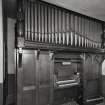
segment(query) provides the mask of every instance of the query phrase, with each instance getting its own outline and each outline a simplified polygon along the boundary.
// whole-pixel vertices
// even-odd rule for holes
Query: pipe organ
[[[24,11],[25,19],[25,40],[28,41],[42,43],[55,44],[65,46],[81,47],[92,48],[101,48],[101,39],[100,35],[103,33],[102,28],[102,23],[101,23],[94,19],[89,19],[85,16],[82,16],[77,14],[73,14],[73,13],[54,6],[49,5],[41,2],[37,2],[37,0],[35,3],[28,1],[27,0],[25,7],[25,13]]]
[[[62,8],[39,0],[20,0],[19,5],[17,11],[16,37],[16,67],[17,75],[16,73],[17,81],[17,105],[62,105],[74,101],[80,105],[90,105],[90,104],[94,105],[103,101],[103,95],[101,89],[101,66],[102,62],[105,58],[104,51],[105,53],[104,46],[104,42],[103,38],[104,32],[104,22],[84,15]]]

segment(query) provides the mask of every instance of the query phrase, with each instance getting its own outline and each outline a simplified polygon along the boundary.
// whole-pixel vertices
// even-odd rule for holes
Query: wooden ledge
[[[75,52],[84,53],[105,53],[105,49],[97,48],[88,48],[80,47],[66,46],[67,45],[63,46],[65,45],[50,44],[45,43],[41,43],[37,42],[39,43],[35,42],[25,41],[24,45],[26,45],[23,47],[29,49],[27,48],[35,49],[46,50],[59,51]]]

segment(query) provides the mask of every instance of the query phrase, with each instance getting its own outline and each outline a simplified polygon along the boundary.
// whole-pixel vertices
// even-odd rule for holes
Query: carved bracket
[[[54,52],[50,51],[49,50],[49,54],[50,60],[53,60],[54,56]]]
[[[35,51],[35,56],[38,60],[39,58],[40,50],[35,50],[34,53]]]
[[[22,54],[23,53],[23,49],[21,48],[19,48],[18,51],[19,54]]]
[[[91,54],[88,54],[84,53],[79,56],[85,61],[89,58],[91,58]]]
[[[17,46],[18,48],[22,48],[26,45],[24,45],[25,41],[23,37],[18,37],[17,40]]]

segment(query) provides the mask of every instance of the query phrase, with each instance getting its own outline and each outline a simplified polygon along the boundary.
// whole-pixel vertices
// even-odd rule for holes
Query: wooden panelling
[[[22,56],[18,56],[18,61],[19,59],[18,63],[19,62],[17,70],[18,70],[17,73],[17,82],[18,80],[17,85],[17,94],[18,92],[17,100],[17,104],[20,105],[30,105],[31,102],[31,105],[35,105],[36,101],[36,64],[35,59],[36,61],[34,50],[33,51],[31,50],[22,50],[24,51],[20,53],[19,51],[18,55],[22,54],[20,55]]]
[[[35,90],[26,90],[28,91],[24,91],[23,94],[23,98],[22,103],[23,101],[22,105],[31,105],[29,104],[34,105],[35,105],[35,100],[36,102],[35,98],[36,99],[35,93],[36,94]]]
[[[23,68],[23,79],[24,83],[23,81],[24,86],[31,85],[35,85],[35,79],[36,81],[35,76],[36,72],[35,71],[35,65],[36,67],[35,63],[35,59],[34,54],[23,54],[23,64],[22,62]],[[29,77],[30,77],[30,78],[29,79]]]
[[[17,58],[18,63],[17,64],[17,104],[20,105],[30,105],[31,102],[31,105],[48,105],[46,104],[52,105],[52,104],[56,105],[64,103],[70,101],[72,98],[76,100],[81,105],[82,102],[92,98],[99,97],[102,95],[101,88],[101,74],[100,69],[102,58],[103,57],[98,54],[89,54],[89,53],[82,55],[84,54],[78,53],[64,53],[56,52],[54,56],[53,53],[48,51],[26,50],[19,51],[21,50],[19,50]],[[57,78],[59,81],[62,80],[68,80],[73,78],[74,71],[75,72],[79,72],[80,74],[80,85],[63,89],[55,88],[54,85],[54,75],[56,74],[58,75]],[[62,65],[62,62],[65,62],[71,62],[71,64],[69,65]]]
[[[53,65],[54,67],[53,62],[52,53],[50,52],[44,51],[40,51],[40,52],[36,50],[22,50],[22,52],[18,52],[18,57],[17,62],[18,60],[17,69],[17,104],[20,105],[44,105],[51,104],[53,100]]]
[[[83,71],[82,71],[83,69],[82,60],[79,54],[69,53],[70,54],[66,53],[57,53],[56,55],[55,53],[54,59],[55,57],[54,64],[54,77],[56,74],[57,81],[72,80],[75,72],[79,72],[80,73],[80,77],[81,79],[82,80],[82,75]],[[58,105],[71,101],[71,99],[73,99],[77,101],[80,95],[81,96],[82,96],[82,92],[79,90],[83,88],[82,87],[81,88],[82,84],[79,86],[70,87],[66,88],[58,89],[54,88],[54,105]],[[69,65],[63,65],[63,62],[69,62]],[[82,81],[81,81],[81,83],[82,83]]]
[[[39,64],[40,64],[38,73],[39,75],[39,100],[38,98],[39,102],[39,105],[46,105],[50,103],[50,72],[49,67],[50,69],[50,64],[49,53],[47,52],[40,52],[39,59]]]
[[[101,72],[100,74],[101,68],[101,61],[102,59],[100,55],[96,54],[86,54],[84,64],[83,76],[84,86],[84,98],[85,100],[91,98],[89,99],[100,96],[102,95],[102,91],[101,93],[102,90],[101,85],[102,85],[101,80]]]

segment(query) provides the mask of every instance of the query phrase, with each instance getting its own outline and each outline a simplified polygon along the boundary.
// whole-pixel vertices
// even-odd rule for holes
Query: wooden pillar
[[[23,0],[19,0],[18,5],[18,7],[17,12],[18,10],[17,15],[17,28],[16,26],[17,30],[17,47],[20,48],[24,47],[24,35],[25,37],[24,32],[25,32],[24,29],[25,29],[24,26],[24,4]]]

